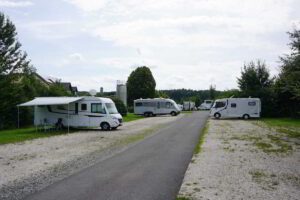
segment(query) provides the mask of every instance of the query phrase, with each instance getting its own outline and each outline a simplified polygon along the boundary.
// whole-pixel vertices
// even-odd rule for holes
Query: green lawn
[[[140,119],[143,119],[145,117],[138,115],[136,115],[132,113],[127,113],[127,116],[123,116],[123,120],[124,122],[128,122]]]
[[[283,118],[263,118],[262,121],[263,121],[267,124],[271,126],[292,127],[298,127],[299,129],[300,125],[300,119]]]
[[[3,144],[13,143],[17,142],[21,142],[27,140],[31,140],[33,139],[47,137],[57,135],[65,134],[68,132],[66,131],[61,131],[43,132],[37,132],[35,128],[33,127],[29,127],[31,128],[25,128],[6,130],[1,130],[0,133],[0,145]]]
[[[300,119],[282,118],[263,118],[262,121],[266,123],[269,126],[276,128],[276,130],[282,133],[285,133],[287,136],[295,138],[300,138]]]

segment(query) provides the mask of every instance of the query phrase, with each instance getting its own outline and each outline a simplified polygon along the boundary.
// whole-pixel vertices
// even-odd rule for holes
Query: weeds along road
[[[157,134],[110,158],[94,165],[80,172],[49,186],[39,192],[27,197],[30,200],[87,200],[142,200],[171,200],[176,198],[177,193],[180,188],[186,169],[188,166],[193,153],[194,148],[197,143],[201,131],[208,117],[208,112],[195,112],[184,117],[174,122],[169,126],[160,130]]]

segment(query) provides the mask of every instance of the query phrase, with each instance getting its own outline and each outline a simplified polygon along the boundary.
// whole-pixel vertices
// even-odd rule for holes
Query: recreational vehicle
[[[223,118],[244,118],[242,119],[256,118],[260,117],[261,109],[261,102],[259,98],[229,98],[225,99],[220,99],[216,100],[213,106],[210,111],[210,116],[218,119],[222,117]]]
[[[210,110],[210,108],[211,108],[213,104],[213,100],[206,100],[197,108],[200,110]]]
[[[34,124],[37,126],[46,124],[49,125],[63,127],[100,127],[104,130],[116,129],[117,127],[121,126],[122,122],[122,116],[118,112],[113,101],[109,98],[91,97],[38,97],[33,100],[19,105],[20,106],[34,106]]]
[[[156,98],[154,99],[138,99],[134,101],[134,113],[137,115],[143,115],[147,117],[152,116],[159,115],[170,114],[173,116],[175,116],[180,113],[180,109],[176,103],[176,102],[171,99]]]
[[[183,102],[183,110],[187,111],[194,110],[195,110],[195,103],[191,101],[187,101]]]

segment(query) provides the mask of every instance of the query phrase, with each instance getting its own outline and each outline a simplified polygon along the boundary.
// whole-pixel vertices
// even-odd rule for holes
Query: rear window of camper
[[[102,107],[102,103],[92,103],[91,106],[91,112],[94,113],[100,113],[105,114],[106,113],[104,108]]]
[[[256,102],[248,102],[248,105],[251,106],[255,106],[256,104]]]

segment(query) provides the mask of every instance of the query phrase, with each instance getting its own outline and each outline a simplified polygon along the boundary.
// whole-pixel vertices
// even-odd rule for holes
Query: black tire
[[[177,114],[177,113],[173,111],[169,114],[171,114],[171,116],[176,116]]]
[[[106,122],[102,122],[101,125],[100,125],[102,130],[106,131],[110,130],[110,125]]]
[[[215,113],[214,116],[216,119],[220,119],[221,118],[221,114],[219,113]]]
[[[149,112],[149,117],[153,117],[155,115],[151,112]]]
[[[149,117],[149,113],[147,112],[145,112],[144,115],[145,117]]]
[[[250,119],[250,116],[248,114],[244,114],[243,117],[244,120],[246,120]]]

